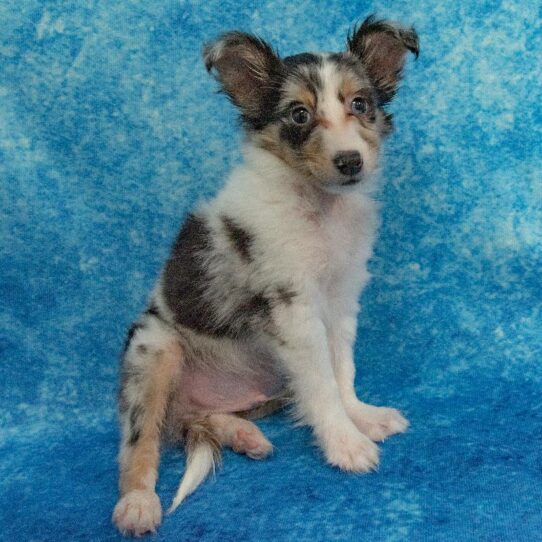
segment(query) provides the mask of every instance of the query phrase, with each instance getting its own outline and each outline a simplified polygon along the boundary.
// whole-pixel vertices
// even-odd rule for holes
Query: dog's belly
[[[183,398],[188,411],[236,412],[250,409],[275,397],[281,393],[283,385],[279,377],[269,373],[257,373],[249,375],[239,375],[206,371],[200,369],[183,373],[182,381],[179,387],[178,392]]]
[[[270,400],[284,395],[285,389],[285,381],[279,374],[269,369],[261,367],[241,375],[213,369],[198,367],[194,368],[184,367],[179,381],[172,394],[170,406],[170,420],[175,421],[181,421],[213,413],[231,413],[250,410]]]

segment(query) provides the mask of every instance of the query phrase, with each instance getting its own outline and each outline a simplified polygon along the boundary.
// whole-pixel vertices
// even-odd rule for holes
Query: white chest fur
[[[377,222],[377,203],[362,192],[363,187],[340,194],[327,194],[318,191],[305,180],[297,177],[294,171],[276,158],[257,149],[250,149],[247,155],[247,163],[233,172],[227,184],[212,205],[211,214],[217,216],[226,215],[231,216],[250,231],[255,241],[255,255],[258,259],[256,281],[270,284],[279,280],[291,279],[294,283],[313,283],[324,295],[333,293],[334,285],[345,282],[361,283],[355,275],[366,277],[365,264],[371,254]]]

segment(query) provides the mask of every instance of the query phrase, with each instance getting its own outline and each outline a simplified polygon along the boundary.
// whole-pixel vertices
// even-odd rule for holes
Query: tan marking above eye
[[[308,88],[295,86],[297,87],[292,88],[288,88],[284,94],[283,101],[284,104],[295,102],[305,106],[309,109],[313,111],[316,109],[316,97]]]
[[[295,100],[303,104],[309,106],[313,111],[316,107],[316,98],[312,92],[308,89],[302,88],[295,95]]]
[[[339,90],[339,100],[342,94],[343,99],[342,102],[346,98],[358,93],[360,89],[360,85],[359,81],[355,81],[349,78],[344,78],[342,84]]]

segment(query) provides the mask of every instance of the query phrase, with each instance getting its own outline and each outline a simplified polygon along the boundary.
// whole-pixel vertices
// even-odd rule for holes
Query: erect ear
[[[406,52],[410,51],[418,57],[419,51],[418,36],[413,28],[405,29],[383,20],[379,21],[373,16],[369,16],[359,27],[355,27],[348,37],[348,50],[359,57],[377,90],[380,105],[387,103],[392,99],[396,92],[405,61]]]
[[[203,55],[207,71],[212,71],[222,86],[223,90],[238,107],[242,110],[243,118],[255,127],[264,120],[261,116],[272,112],[274,103],[278,102],[283,69],[283,64],[270,46],[258,37],[240,32],[228,32],[219,37],[219,39],[205,46]]]

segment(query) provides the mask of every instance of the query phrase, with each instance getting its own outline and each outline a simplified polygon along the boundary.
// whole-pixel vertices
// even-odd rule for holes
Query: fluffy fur
[[[407,421],[394,409],[373,407],[360,402],[355,395],[352,347],[355,336],[359,294],[369,278],[365,265],[371,254],[377,223],[377,206],[371,197],[382,139],[391,127],[391,118],[383,108],[395,94],[407,51],[418,52],[416,33],[370,17],[348,37],[348,51],[338,54],[303,54],[280,59],[268,44],[253,36],[231,31],[204,48],[204,60],[239,111],[247,134],[244,163],[233,171],[222,191],[186,219],[150,300],[149,307],[130,330],[123,359],[119,405],[122,433],[120,457],[121,498],[112,516],[121,532],[139,535],[155,529],[161,520],[161,509],[155,493],[160,437],[185,441],[188,467],[171,509],[194,490],[212,468],[223,445],[257,459],[265,457],[273,447],[248,418],[289,403],[297,420],[310,426],[329,463],[349,472],[368,472],[379,464],[376,442],[407,428]]]

